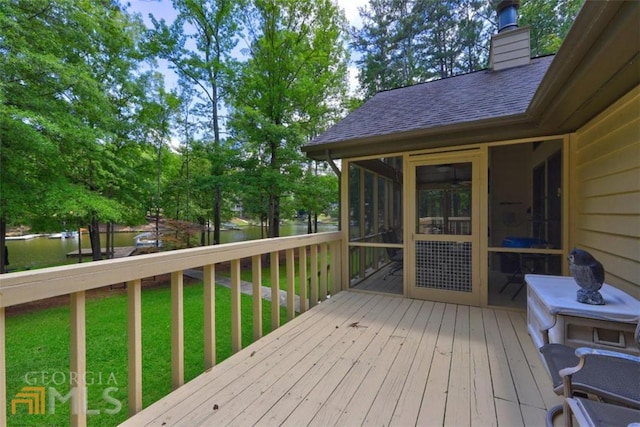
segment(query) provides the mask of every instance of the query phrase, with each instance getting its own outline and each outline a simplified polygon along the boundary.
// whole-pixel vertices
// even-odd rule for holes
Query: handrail
[[[141,284],[143,278],[169,273],[171,277],[172,346],[171,350],[172,384],[174,390],[184,383],[183,271],[203,266],[204,286],[204,322],[205,370],[215,365],[215,265],[231,261],[231,290],[232,352],[241,350],[240,279],[240,259],[251,258],[253,275],[253,315],[259,328],[254,328],[254,340],[261,337],[262,308],[260,288],[261,284],[261,255],[271,254],[272,293],[279,296],[272,299],[272,329],[279,327],[280,317],[278,260],[280,251],[286,251],[287,319],[295,317],[294,300],[295,273],[300,275],[300,313],[332,294],[342,291],[340,253],[343,232],[326,232],[314,234],[256,240],[150,254],[139,256],[5,274],[0,277],[0,425],[6,425],[7,415],[5,328],[5,307],[70,294],[70,331],[71,337],[70,372],[74,373],[76,394],[72,397],[71,426],[86,426],[86,414],[81,403],[85,400],[86,386],[83,382],[86,372],[85,302],[86,291],[120,283],[127,283],[128,307],[128,395],[130,416],[142,410]],[[296,265],[294,252],[297,248],[300,253]],[[306,288],[307,279],[311,285],[309,297]],[[307,258],[311,266],[307,270]]]
[[[341,238],[341,232],[326,232],[309,235],[301,235],[231,243],[213,246],[201,247],[124,258],[11,273],[0,275],[0,307],[6,307],[27,302],[89,290],[142,278],[250,257],[267,253],[333,241]]]

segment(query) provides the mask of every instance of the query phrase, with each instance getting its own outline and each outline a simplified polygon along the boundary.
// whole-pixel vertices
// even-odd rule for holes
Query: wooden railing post
[[[318,287],[319,283],[318,278],[319,273],[318,266],[318,244],[312,244],[310,252],[310,265],[311,269],[310,274],[310,307],[313,307],[317,305],[319,298],[319,291]]]
[[[5,309],[2,305],[2,294],[0,294],[0,426],[7,426],[7,417],[6,412],[7,404],[6,391],[7,393],[6,380],[6,355],[5,326]]]
[[[216,341],[215,318],[215,265],[212,264],[203,266],[203,275],[204,299],[203,303],[204,307],[204,358],[205,370],[213,367],[216,363]]]
[[[241,312],[241,282],[240,259],[235,259],[231,261],[231,319],[232,351],[234,354],[242,349]]]
[[[71,293],[70,300],[70,345],[71,349],[70,360],[70,384],[72,393],[71,404],[71,426],[76,427],[82,427],[86,426],[86,386],[85,382],[86,374],[86,332],[85,291]]]
[[[142,336],[141,332],[142,328],[141,315],[141,279],[137,279],[132,281],[127,282],[128,306],[128,400],[129,416],[132,416],[142,410]]]
[[[295,316],[295,283],[296,271],[295,250],[299,249],[300,313],[326,298],[328,292],[327,251],[331,249],[332,277],[332,293],[336,292],[339,281],[333,278],[341,272],[335,242],[341,239],[340,232],[303,236],[294,236],[264,241],[240,242],[212,247],[190,248],[188,254],[182,251],[151,254],[147,256],[71,266],[62,266],[31,272],[27,275],[1,275],[0,280],[0,411],[0,427],[7,423],[7,368],[5,307],[58,296],[70,296],[70,377],[72,396],[70,424],[74,426],[85,426],[87,417],[86,350],[86,291],[118,283],[127,283],[128,407],[131,415],[142,410],[142,319],[141,308],[142,278],[171,273],[171,354],[172,386],[174,390],[184,384],[184,299],[183,269],[204,266],[204,324],[205,368],[209,370],[216,362],[215,329],[215,263],[232,262],[233,344],[235,352],[242,348],[240,298],[240,259],[251,257],[253,265],[253,335],[256,340],[262,336],[262,256],[268,253],[271,259],[272,329],[280,327],[280,296],[279,251],[286,251],[287,285],[288,294],[287,303],[289,320]],[[312,265],[309,276],[307,261]],[[308,260],[306,247],[311,247]]]
[[[256,255],[252,257],[252,280],[253,300],[252,298],[253,306],[253,337],[254,341],[262,337],[263,322],[262,315],[262,270],[261,255]]]
[[[298,248],[299,254],[298,252],[299,272],[299,294],[300,308],[299,306],[300,313],[305,313],[308,309],[308,302],[307,267],[307,246],[302,247]]]
[[[320,253],[320,300],[323,301],[327,299],[328,289],[328,274],[327,269],[328,265],[327,246],[326,242],[321,244]]]
[[[271,279],[271,329],[274,330],[280,326],[280,305],[279,282],[279,252],[275,251],[270,253]]]
[[[292,320],[295,316],[295,262],[294,249],[292,248],[286,250],[286,269],[287,291],[287,319]]]
[[[172,344],[171,354],[172,366],[172,389],[176,389],[184,384],[184,318],[183,295],[183,271],[176,271],[171,273],[171,302],[172,324],[171,328]]]
[[[330,244],[330,259],[331,257],[330,266],[331,276],[330,280],[331,284],[331,294],[334,295],[338,293],[342,290],[341,279],[341,267],[340,256],[340,242],[336,241],[332,241]]]

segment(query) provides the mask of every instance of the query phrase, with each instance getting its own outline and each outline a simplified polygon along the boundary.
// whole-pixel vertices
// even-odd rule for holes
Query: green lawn
[[[7,414],[9,426],[38,425],[64,426],[69,424],[69,401],[62,402],[69,391],[69,307],[57,307],[7,318],[6,336],[7,384]],[[94,426],[113,426],[127,418],[127,303],[125,294],[115,294],[108,297],[87,300],[86,308],[88,409],[94,414],[88,416],[88,424]],[[170,300],[170,288],[142,289],[143,398],[145,407],[171,391]],[[184,304],[185,382],[204,371],[203,328],[203,288],[201,283],[184,287]],[[216,293],[217,362],[221,361],[231,355],[230,292],[228,288],[217,286]],[[45,415],[28,415],[27,405],[18,405],[16,415],[12,414],[11,402],[25,386],[45,387],[46,401]],[[243,347],[252,342],[252,323],[251,296],[242,295],[242,321]],[[263,328],[266,335],[270,330],[271,303],[263,301]],[[281,310],[281,324],[286,323],[286,310]]]
[[[262,278],[261,282],[263,287],[271,287],[271,266],[263,262],[262,267]],[[285,263],[281,263],[279,267],[279,289],[287,291],[287,271]],[[295,261],[295,274],[294,278],[295,294],[300,296],[300,274],[298,260]],[[252,282],[252,272],[251,268],[244,268],[241,272],[241,281]],[[307,258],[307,277],[309,277],[311,271],[310,260]],[[309,295],[310,289],[310,281],[307,279],[307,295]],[[220,276],[229,277],[229,274],[221,271]],[[320,271],[320,264],[318,267],[318,271]]]

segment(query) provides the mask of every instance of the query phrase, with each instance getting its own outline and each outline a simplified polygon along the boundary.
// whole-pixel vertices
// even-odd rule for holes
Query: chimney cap
[[[516,6],[514,7],[519,8],[520,4],[520,0],[497,0],[493,3],[495,4],[495,8],[498,13],[502,10],[506,8],[512,6]]]
[[[498,3],[496,7],[498,20],[498,33],[502,33],[504,31],[510,31],[518,27],[517,20],[517,11],[520,4],[520,0],[503,0]]]

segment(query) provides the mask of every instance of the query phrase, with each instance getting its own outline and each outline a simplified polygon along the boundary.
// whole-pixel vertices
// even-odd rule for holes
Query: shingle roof
[[[315,145],[433,128],[511,116],[525,113],[529,104],[554,56],[533,59],[529,65],[497,71],[485,70],[378,93],[359,108],[308,144]]]

